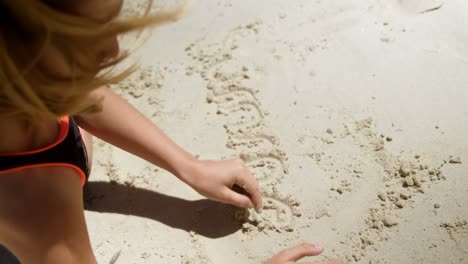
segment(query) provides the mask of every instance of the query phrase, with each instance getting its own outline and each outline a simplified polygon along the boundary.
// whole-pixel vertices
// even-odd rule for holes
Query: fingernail
[[[263,206],[261,205],[257,206],[256,209],[257,213],[262,213],[263,209]]]
[[[320,245],[312,245],[311,248],[313,253],[319,253],[323,251],[324,249],[324,247]]]

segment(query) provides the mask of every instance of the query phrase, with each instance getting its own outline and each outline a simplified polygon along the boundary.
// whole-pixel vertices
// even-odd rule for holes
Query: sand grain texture
[[[466,88],[468,65],[468,23],[465,12],[468,8],[467,1],[405,0],[337,1],[232,1],[194,2],[191,11],[181,21],[157,29],[138,53],[143,67],[125,82],[113,88],[148,116],[181,145],[202,159],[215,159],[241,157],[259,181],[264,199],[264,212],[260,214],[208,201],[167,173],[100,141],[96,141],[95,165],[88,194],[86,215],[93,247],[100,263],[106,263],[121,249],[117,263],[260,263],[283,248],[305,241],[320,243],[328,249],[319,259],[339,257],[350,263],[466,263],[468,256],[468,184],[466,178],[468,151],[468,93]],[[134,1],[126,7],[126,15],[141,13],[144,6]],[[158,1],[152,12],[176,4],[170,1]]]

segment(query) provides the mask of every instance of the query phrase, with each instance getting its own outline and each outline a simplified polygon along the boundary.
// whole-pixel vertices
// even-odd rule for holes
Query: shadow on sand
[[[234,219],[234,214],[237,208],[232,206],[204,199],[194,201],[190,201],[162,194],[149,190],[118,184],[113,184],[106,182],[89,182],[85,188],[84,201],[85,199],[85,210],[106,213],[113,213],[143,217],[157,221],[171,227],[188,231],[193,231],[202,236],[210,238],[217,238],[229,235],[237,231],[241,228],[241,224]]]
[[[237,231],[241,228],[241,224],[235,221],[234,214],[237,209],[235,207],[211,201],[206,199],[191,201],[169,196],[148,190],[119,184],[113,184],[106,182],[88,182],[84,190],[84,202],[85,210],[106,213],[112,213],[142,217],[162,223],[173,228],[181,229],[188,232],[193,231],[202,236],[210,238],[217,238],[229,235]],[[0,245],[0,264],[19,264],[19,261],[7,249]]]

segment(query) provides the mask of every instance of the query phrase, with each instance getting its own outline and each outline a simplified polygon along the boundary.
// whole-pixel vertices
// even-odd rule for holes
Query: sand
[[[462,0],[280,1],[194,1],[190,12],[178,22],[156,29],[137,54],[142,66],[140,70],[113,89],[134,104],[178,143],[201,159],[243,158],[259,182],[264,198],[264,212],[260,214],[208,201],[166,172],[96,139],[95,165],[86,196],[86,217],[93,247],[99,263],[106,263],[119,252],[117,263],[260,263],[283,248],[305,241],[322,244],[326,249],[323,256],[307,260],[339,257],[350,263],[468,263],[468,182],[465,177],[468,166],[468,76],[468,21],[466,17],[468,2]],[[125,8],[128,15],[143,9],[134,1]],[[154,11],[174,5],[172,1],[157,1]]]

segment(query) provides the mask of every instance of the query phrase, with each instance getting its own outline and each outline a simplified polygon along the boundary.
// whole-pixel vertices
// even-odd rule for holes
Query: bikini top
[[[0,176],[9,172],[18,171],[24,169],[40,167],[60,166],[71,167],[78,173],[81,179],[82,185],[85,184],[89,175],[89,167],[86,147],[82,139],[80,131],[76,123],[72,117],[67,116],[60,119],[60,128],[59,135],[55,142],[48,146],[37,150],[13,153],[0,153]]]

